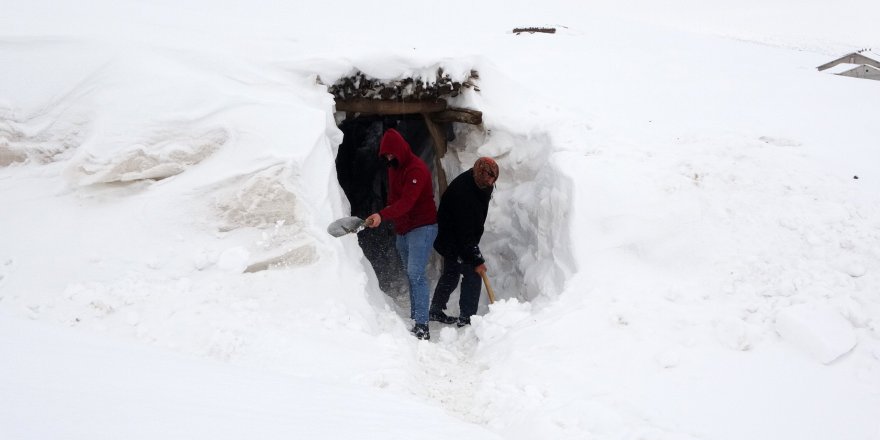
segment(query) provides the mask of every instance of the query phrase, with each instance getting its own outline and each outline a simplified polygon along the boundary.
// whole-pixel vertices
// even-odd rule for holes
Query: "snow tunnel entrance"
[[[436,204],[447,187],[447,179],[441,161],[453,136],[452,122],[478,125],[482,123],[482,115],[480,111],[449,107],[445,98],[457,96],[464,87],[475,87],[471,81],[478,76],[473,70],[465,83],[453,81],[439,69],[435,81],[407,78],[388,83],[368,78],[362,72],[338,81],[328,89],[335,99],[338,125],[343,134],[343,141],[339,147],[336,162],[338,180],[351,205],[351,215],[365,218],[386,206],[387,172],[378,155],[380,140],[386,129],[396,128],[410,145],[413,152],[427,164],[432,173]],[[395,246],[396,237],[391,222],[384,222],[377,228],[364,230],[358,234],[358,242],[374,270],[382,290],[390,296],[408,299],[408,282]]]
[[[386,130],[392,128],[398,130],[411,147],[413,152],[429,166],[434,177],[436,190],[435,154],[430,133],[422,119],[411,115],[377,116],[348,117],[339,126],[344,135],[342,143],[339,147],[336,162],[338,180],[351,205],[351,215],[364,218],[386,207],[387,181],[386,169],[378,154],[381,137]],[[381,289],[391,296],[407,298],[408,284],[395,244],[396,237],[391,222],[383,222],[377,229],[368,228],[358,233],[358,242],[376,274]]]

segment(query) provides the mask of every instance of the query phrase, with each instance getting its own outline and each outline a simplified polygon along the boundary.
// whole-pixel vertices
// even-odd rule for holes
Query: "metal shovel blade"
[[[365,225],[365,220],[355,216],[345,217],[332,222],[328,227],[326,232],[335,237],[340,237],[350,233],[356,233],[364,229]]]

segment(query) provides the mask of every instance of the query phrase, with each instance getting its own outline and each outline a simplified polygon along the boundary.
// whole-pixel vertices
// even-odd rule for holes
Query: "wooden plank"
[[[448,184],[445,172],[442,166],[441,159],[445,154],[447,150],[447,146],[445,132],[439,124],[433,121],[428,113],[422,113],[424,120],[433,140],[435,159],[434,163],[435,171],[437,177],[439,194],[442,195],[445,191]]]
[[[482,122],[482,112],[475,110],[449,107],[447,110],[442,111],[432,114],[431,119],[436,122],[454,122],[465,123],[475,125],[480,125]]]
[[[538,27],[528,27],[526,28],[514,28],[512,32],[518,35],[525,32],[532,33],[546,33],[553,34],[556,32],[556,28]]]
[[[447,145],[445,131],[439,124],[431,119],[431,115],[423,112],[422,116],[434,142],[435,150],[438,154],[438,157],[442,158],[447,153]]]
[[[341,112],[352,112],[383,115],[413,114],[422,113],[431,113],[443,111],[447,108],[446,100],[404,102],[385,100],[372,100],[364,99],[342,100],[336,99],[336,111]]]

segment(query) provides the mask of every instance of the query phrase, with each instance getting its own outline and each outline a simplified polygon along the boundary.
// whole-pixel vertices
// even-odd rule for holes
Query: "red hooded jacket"
[[[398,167],[388,167],[388,191],[387,206],[379,212],[382,219],[390,219],[394,224],[394,229],[397,234],[402,235],[407,233],[415,228],[436,223],[437,213],[433,195],[432,180],[430,172],[426,164],[412,152],[410,146],[403,138],[399,132],[393,129],[389,129],[384,133],[380,146],[379,155],[393,154],[399,163]]]

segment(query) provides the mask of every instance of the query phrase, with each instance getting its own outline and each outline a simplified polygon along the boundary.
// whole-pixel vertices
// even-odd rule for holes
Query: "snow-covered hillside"
[[[426,438],[880,439],[880,146],[877,135],[880,83],[817,72],[815,67],[847,52],[880,45],[880,32],[871,27],[880,7],[855,0],[830,6],[792,2],[678,2],[662,7],[638,0],[580,5],[569,2],[458,2],[426,11],[411,2],[296,4],[288,2],[100,1],[88,5],[14,0],[0,17],[0,387],[0,438]],[[327,85],[358,70],[379,80],[432,76],[440,67],[454,76],[479,71],[479,92],[469,89],[452,104],[483,111],[484,126],[460,129],[442,165],[454,177],[482,154],[497,158],[501,171],[482,245],[499,302],[483,302],[471,328],[432,325],[430,343],[409,335],[406,304],[384,294],[355,237],[332,238],[324,228],[350,211],[333,166],[342,136]],[[556,34],[512,34],[517,26],[555,26]],[[262,262],[283,255],[284,267],[254,271]]]

